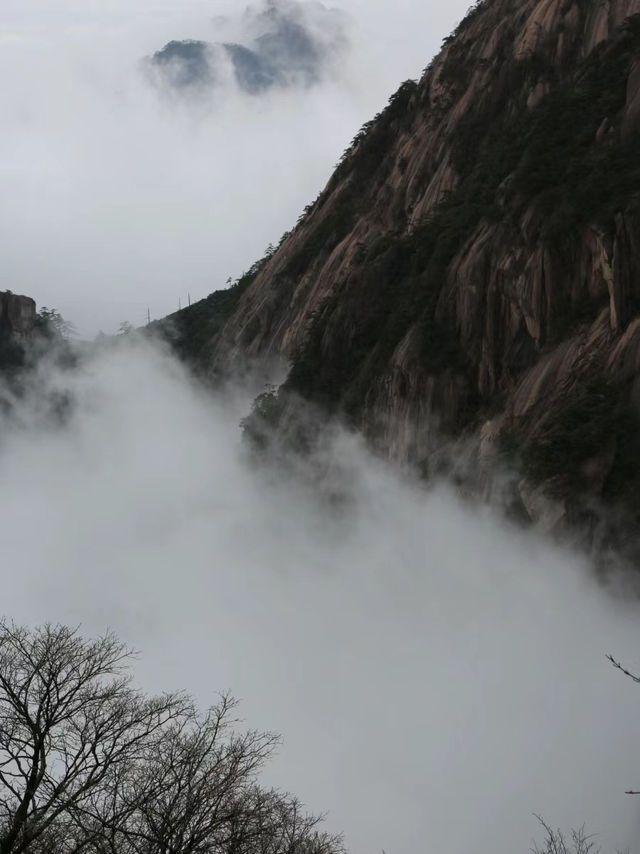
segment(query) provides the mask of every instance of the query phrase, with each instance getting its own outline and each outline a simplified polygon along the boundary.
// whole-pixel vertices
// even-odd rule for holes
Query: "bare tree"
[[[257,812],[260,824],[250,843],[250,847],[245,849],[253,854],[335,854],[344,851],[342,837],[323,832],[318,829],[324,817],[311,815],[305,812],[298,799],[291,796],[284,796],[276,792],[267,793],[268,802],[266,810]]]
[[[260,787],[257,774],[280,741],[274,734],[241,729],[234,717],[235,701],[226,695],[204,715],[197,713],[190,698],[180,693],[148,698],[132,688],[128,669],[133,653],[111,634],[89,642],[67,627],[46,625],[33,631],[0,621],[0,854],[258,854],[343,854],[342,838],[319,831],[320,816],[307,815],[295,797]]]
[[[125,667],[132,654],[111,634],[88,643],[67,627],[47,625],[33,632],[2,622],[0,632],[0,854],[16,854],[33,850],[35,842],[68,821],[71,813],[89,800],[95,791],[132,764],[155,743],[159,743],[168,724],[192,713],[191,702],[180,694],[146,698],[132,688]]]
[[[201,718],[196,716],[175,723],[165,731],[160,742],[138,763],[133,778],[120,780],[121,788],[116,797],[123,805],[116,811],[126,819],[115,830],[118,850],[122,850],[125,839],[134,854],[195,854],[202,851],[225,850],[235,819],[247,810],[244,795],[247,787],[254,783],[256,774],[279,740],[273,734],[253,731],[237,733],[230,715],[237,704],[230,698],[224,695],[218,704]]]
[[[586,834],[584,827],[571,831],[568,839],[561,830],[555,830],[539,816],[535,816],[544,828],[546,836],[542,847],[535,844],[532,849],[532,854],[600,854],[600,848],[594,843],[594,837]]]
[[[258,785],[257,774],[280,740],[276,735],[253,730],[238,732],[239,721],[232,717],[237,703],[225,694],[206,715],[175,723],[165,732],[161,741],[136,768],[134,774],[119,781],[119,790],[102,802],[106,815],[96,811],[91,817],[93,822],[110,830],[109,847],[105,849],[102,837],[94,849],[101,854],[196,854],[223,852],[227,854],[335,854],[342,850],[341,838],[315,831],[323,817],[306,814],[297,799],[277,792],[264,790]],[[118,817],[116,824],[109,820],[110,812]],[[91,836],[90,824],[85,826],[85,836]]]

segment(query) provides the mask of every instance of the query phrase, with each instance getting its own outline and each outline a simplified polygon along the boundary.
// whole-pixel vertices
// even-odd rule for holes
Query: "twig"
[[[640,685],[640,678],[626,669],[616,660],[610,655],[606,655],[607,659],[618,669],[624,674],[629,677],[634,681]]]

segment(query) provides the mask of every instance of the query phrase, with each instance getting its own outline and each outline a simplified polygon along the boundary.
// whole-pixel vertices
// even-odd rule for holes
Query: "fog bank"
[[[241,391],[210,398],[194,386],[170,357],[143,344],[104,349],[74,374],[45,373],[36,396],[24,400],[16,419],[0,428],[0,535],[3,546],[1,613],[23,622],[55,620],[82,625],[86,634],[112,628],[142,652],[137,679],[149,690],[187,688],[206,706],[224,688],[239,696],[248,724],[281,732],[285,742],[268,780],[296,792],[313,810],[329,810],[330,829],[343,830],[353,854],[375,851],[508,854],[527,849],[538,832],[533,811],[564,827],[585,824],[607,851],[635,844],[639,802],[623,793],[640,782],[636,745],[640,689],[604,661],[610,651],[640,670],[638,607],[605,594],[579,559],[461,504],[445,487],[430,492],[405,481],[372,459],[353,437],[337,437],[331,453],[348,486],[348,502],[326,504],[307,486],[251,469],[242,451],[238,423],[249,403]],[[61,426],[43,416],[43,389],[70,391],[74,402],[69,422]]]

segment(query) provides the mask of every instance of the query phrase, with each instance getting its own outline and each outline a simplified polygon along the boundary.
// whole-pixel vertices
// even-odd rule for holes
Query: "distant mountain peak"
[[[229,63],[232,76],[239,89],[248,94],[255,95],[276,87],[309,86],[319,82],[335,55],[344,48],[345,40],[341,17],[334,10],[328,9],[319,3],[311,4],[314,16],[308,17],[310,3],[270,1],[266,7],[256,10],[251,7],[246,10],[243,20],[246,39],[211,41],[196,39],[172,40],[150,57],[147,63],[161,84],[174,90],[206,90],[222,83],[226,78],[223,68],[225,63]]]
[[[203,40],[172,40],[154,54],[151,60],[152,65],[163,72],[170,85],[176,88],[188,87],[212,83],[214,79],[210,55],[213,46]]]

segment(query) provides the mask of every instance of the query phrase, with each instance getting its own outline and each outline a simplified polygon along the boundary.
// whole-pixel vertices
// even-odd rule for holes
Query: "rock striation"
[[[475,447],[477,461],[509,459],[523,471],[517,499],[531,518],[550,517],[549,505],[541,512],[541,494],[553,502],[554,525],[602,511],[640,523],[640,97],[640,0],[486,0],[473,8],[417,82],[404,82],[385,110],[359,132],[327,185],[273,254],[256,266],[235,307],[199,356],[210,374],[226,373],[249,360],[284,354],[292,368],[280,395],[293,393],[349,420],[382,454],[429,470],[446,445],[463,437]]]
[[[25,340],[30,337],[36,322],[36,302],[29,297],[16,295],[9,291],[0,292],[0,335],[12,337],[17,340]]]
[[[36,326],[37,318],[35,301],[28,297],[14,294],[10,291],[0,292],[0,379],[5,380],[23,367],[25,361],[26,347]]]

